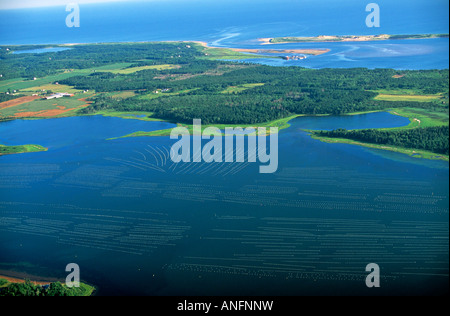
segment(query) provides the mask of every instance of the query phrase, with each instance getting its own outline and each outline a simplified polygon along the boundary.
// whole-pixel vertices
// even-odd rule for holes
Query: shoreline
[[[327,53],[331,51],[330,49],[247,49],[233,48],[229,48],[232,50],[236,52],[251,53],[259,54],[263,53],[272,54],[301,54],[312,55],[316,56],[321,55]]]
[[[318,136],[312,131],[304,130],[309,134],[311,138],[327,143],[342,143],[360,146],[368,148],[384,150],[405,154],[411,157],[415,158],[431,160],[440,160],[449,162],[449,156],[418,149],[397,147],[381,144],[367,143],[355,141],[350,139],[338,138],[330,138]],[[300,114],[296,114],[288,117],[260,124],[263,127],[278,127],[280,132],[281,130],[289,128],[291,126],[289,122],[294,119],[300,117],[321,117],[332,116],[332,114],[320,114],[314,115]],[[171,129],[166,129],[164,130],[160,130],[149,132],[138,131],[127,135],[106,139],[109,140],[113,140],[125,138],[144,137],[165,137],[170,136]],[[340,116],[351,116],[382,112],[392,113],[388,110],[370,110],[368,111],[356,112],[343,114]],[[187,127],[190,131],[193,126],[187,125],[177,125]],[[238,127],[245,128],[251,126],[243,124]],[[208,127],[211,125],[206,125],[201,127],[203,129]],[[409,124],[403,128],[407,128],[412,124]],[[236,126],[229,124],[231,128]],[[394,115],[403,116],[398,113]],[[223,126],[228,124],[219,124]]]
[[[274,45],[278,44],[301,43],[325,43],[348,42],[364,42],[377,41],[400,40],[428,39],[443,38],[448,38],[450,34],[417,34],[401,35],[383,34],[378,35],[323,35],[307,37],[284,37],[262,38],[258,38],[258,41],[262,43],[259,45]]]
[[[275,54],[300,54],[313,55],[315,56],[327,53],[331,51],[330,49],[307,49],[309,48],[301,49],[277,49],[239,48],[221,47],[209,46],[208,42],[195,40],[184,40],[180,41],[157,41],[123,42],[111,42],[101,43],[97,42],[93,43],[73,43],[51,44],[27,44],[13,45],[1,44],[0,46],[20,47],[21,46],[44,46],[67,47],[71,47],[79,45],[104,45],[127,44],[139,44],[162,43],[184,43],[188,44],[190,43],[197,44],[205,48],[212,49],[228,49],[235,52],[249,53],[256,54],[260,53]],[[272,38],[266,38],[267,41],[272,40]]]
[[[9,270],[0,270],[0,279],[4,279],[12,283],[25,283],[26,280],[30,280],[32,284],[39,285],[49,285],[50,283],[59,282],[63,282],[65,281],[52,277],[46,277],[38,276],[26,273],[27,272],[21,272]]]
[[[24,272],[22,272],[11,270],[0,270],[0,278],[5,280],[11,284],[23,284],[28,280],[36,286],[44,286],[49,285],[53,283],[59,282],[64,285],[65,284],[65,280],[54,277],[46,277],[38,276]],[[83,289],[85,292],[88,288],[90,295],[85,295],[86,293],[82,295],[76,295],[79,296],[95,296],[98,292],[99,288],[94,285],[81,280],[80,283],[80,289]]]
[[[350,139],[342,138],[332,138],[319,136],[313,132],[307,131],[312,139],[318,140],[325,143],[334,144],[343,144],[354,145],[374,149],[389,151],[407,155],[410,157],[418,159],[437,160],[449,162],[449,156],[444,155],[422,150],[405,148],[401,147],[397,147],[381,144],[368,143],[356,141]]]

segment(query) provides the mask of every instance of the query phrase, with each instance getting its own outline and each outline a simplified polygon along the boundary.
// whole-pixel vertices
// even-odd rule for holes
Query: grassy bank
[[[153,113],[151,112],[143,112],[139,111],[133,112],[125,112],[110,110],[101,110],[103,111],[99,111],[92,114],[82,115],[83,116],[90,116],[101,115],[107,117],[115,117],[125,119],[132,119],[146,121],[153,122],[157,121],[161,122],[165,122],[165,120],[152,117]]]
[[[405,107],[403,108],[395,108],[388,111],[392,114],[400,116],[409,118],[410,122],[408,126],[391,129],[389,130],[402,130],[415,128],[422,127],[427,127],[444,126],[449,125],[449,117],[447,112],[429,111],[431,110],[416,108]]]
[[[342,138],[331,138],[319,136],[313,132],[309,131],[311,132],[311,137],[320,141],[328,143],[340,143],[345,144],[356,145],[375,149],[386,150],[404,154],[408,155],[415,158],[421,158],[428,159],[449,161],[449,155],[442,155],[427,151],[398,147],[386,145],[382,145],[369,143],[360,142],[348,139]]]

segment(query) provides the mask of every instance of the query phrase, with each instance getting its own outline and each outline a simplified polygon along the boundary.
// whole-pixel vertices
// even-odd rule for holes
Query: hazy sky
[[[125,0],[0,0],[0,9],[28,8],[35,7],[57,6],[62,5],[66,5],[70,3],[84,4],[85,3],[93,3],[110,2],[127,1]],[[137,0],[140,1],[149,1],[147,0]]]

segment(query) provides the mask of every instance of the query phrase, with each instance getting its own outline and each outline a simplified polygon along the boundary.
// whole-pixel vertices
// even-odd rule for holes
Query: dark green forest
[[[436,153],[447,155],[449,155],[449,126],[443,126],[441,127],[433,127],[419,128],[407,130],[395,131],[378,130],[374,129],[362,130],[355,130],[349,131],[344,129],[340,129],[332,131],[325,131],[315,132],[316,135],[332,138],[344,138],[368,143],[381,144],[426,150]]]
[[[28,280],[23,283],[14,283],[10,284],[6,287],[0,288],[0,296],[6,296],[10,297],[15,296],[77,296],[89,296],[93,293],[94,288],[88,285],[82,284],[77,288],[69,288],[58,282],[51,283],[47,286],[36,285]]]

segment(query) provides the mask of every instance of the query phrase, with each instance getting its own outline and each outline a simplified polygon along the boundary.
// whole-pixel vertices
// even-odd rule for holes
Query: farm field
[[[427,102],[439,100],[442,97],[439,95],[415,95],[393,94],[379,94],[375,99],[375,100],[384,101],[401,101],[422,102]]]
[[[231,86],[226,89],[220,93],[226,94],[239,93],[245,91],[245,90],[261,86],[264,86],[264,83],[256,83],[252,84],[244,84],[237,86]]]
[[[90,104],[86,101],[86,97],[92,96],[92,94],[87,94],[82,97],[84,98],[74,97],[65,97],[57,99],[46,100],[40,99],[42,98],[32,100],[32,101],[1,109],[0,110],[0,116],[20,118],[24,118],[37,117],[41,118],[48,117],[63,116],[67,115],[71,112],[82,108]]]

